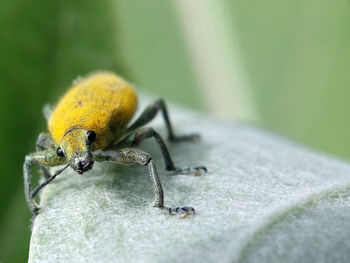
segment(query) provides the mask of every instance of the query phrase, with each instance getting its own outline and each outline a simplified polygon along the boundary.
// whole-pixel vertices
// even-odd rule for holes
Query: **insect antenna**
[[[58,170],[45,181],[35,188],[31,193],[31,198],[33,199],[39,191],[53,180],[57,177],[56,176],[63,172],[69,165],[68,163],[67,165],[62,168]]]

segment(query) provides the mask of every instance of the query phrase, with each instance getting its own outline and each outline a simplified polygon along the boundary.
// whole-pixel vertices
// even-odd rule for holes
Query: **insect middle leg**
[[[154,102],[146,107],[146,108],[139,117],[132,125],[127,128],[127,131],[132,131],[142,126],[143,126],[152,120],[156,115],[159,111],[161,111],[165,122],[168,134],[168,138],[169,140],[174,142],[189,141],[193,141],[199,139],[199,135],[197,134],[191,134],[179,136],[176,136],[172,127],[167,109],[167,108],[163,99],[159,99]]]
[[[195,212],[194,208],[188,206],[182,207],[173,208],[164,206],[164,196],[162,187],[160,179],[155,165],[152,159],[151,155],[143,151],[136,149],[129,148],[126,148],[115,151],[99,151],[92,152],[93,159],[100,162],[103,161],[113,161],[124,164],[138,164],[143,165],[148,167],[150,176],[153,184],[154,192],[154,199],[153,206],[161,209],[165,211],[170,214],[177,215],[184,217]]]
[[[164,159],[166,170],[174,172],[178,174],[190,174],[199,175],[203,172],[206,172],[207,170],[204,166],[192,167],[188,167],[180,168],[175,166],[170,155],[166,145],[162,138],[153,128],[149,127],[140,128],[135,130],[131,132],[119,142],[112,148],[119,149],[129,147],[135,147],[140,144],[143,140],[154,137],[162,153]]]

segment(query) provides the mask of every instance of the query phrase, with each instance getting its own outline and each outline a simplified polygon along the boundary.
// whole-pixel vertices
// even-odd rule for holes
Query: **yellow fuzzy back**
[[[74,126],[80,126],[87,130],[95,131],[98,139],[97,143],[99,149],[102,149],[115,140],[121,135],[121,131],[132,117],[137,107],[137,97],[135,92],[129,84],[117,75],[106,72],[91,75],[75,84],[74,84],[60,100],[52,114],[48,122],[49,130],[58,146],[63,136],[67,130]]]

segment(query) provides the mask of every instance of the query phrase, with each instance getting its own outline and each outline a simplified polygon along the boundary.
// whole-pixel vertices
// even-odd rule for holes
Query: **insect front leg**
[[[44,133],[40,133],[36,142],[36,150],[37,152],[46,150],[50,149],[54,149],[54,144],[50,136],[50,135]],[[40,168],[40,172],[43,177],[47,179],[51,176],[51,175],[46,167],[42,166]]]
[[[29,207],[33,214],[37,214],[40,208],[38,204],[34,201],[35,196],[38,191],[32,191],[32,180],[31,167],[35,165],[54,166],[65,164],[66,162],[65,158],[59,157],[56,152],[57,151],[51,150],[47,150],[45,151],[41,151],[33,153],[26,155],[25,160],[23,167],[24,181],[24,190],[27,203]],[[52,177],[51,175],[46,182]]]
[[[139,117],[127,130],[130,131],[134,130],[142,126],[143,126],[152,120],[156,115],[159,111],[161,111],[165,122],[168,133],[168,139],[173,142],[190,141],[198,140],[200,136],[198,135],[200,134],[191,134],[179,136],[176,136],[172,127],[167,110],[167,108],[163,99],[159,99],[154,102],[148,106],[146,108]]]
[[[119,142],[112,147],[118,149],[129,147],[134,147],[141,143],[144,140],[150,138],[155,138],[156,141],[162,153],[165,163],[166,170],[171,171],[177,174],[188,174],[199,175],[203,172],[207,171],[206,167],[202,166],[194,167],[186,167],[184,168],[176,167],[173,162],[166,145],[162,138],[153,128],[149,127],[140,128],[135,130],[131,132],[127,135]]]
[[[172,208],[164,206],[164,196],[162,187],[160,179],[155,165],[152,159],[151,155],[143,151],[136,149],[129,148],[125,148],[115,151],[96,151],[92,153],[93,159],[96,161],[113,161],[124,164],[139,164],[148,167],[149,173],[153,184],[154,190],[154,199],[153,206],[157,207],[170,214],[177,215],[181,217],[186,217],[187,215],[195,213],[194,208],[188,206],[182,207]]]

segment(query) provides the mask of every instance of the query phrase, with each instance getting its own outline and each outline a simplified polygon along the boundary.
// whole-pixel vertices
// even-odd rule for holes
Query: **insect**
[[[175,142],[196,140],[200,137],[196,134],[175,136],[164,101],[160,99],[149,105],[133,123],[128,125],[137,107],[137,96],[133,88],[122,78],[110,72],[101,72],[92,74],[75,82],[72,86],[60,100],[54,109],[44,107],[44,114],[48,122],[49,133],[41,133],[37,139],[36,152],[26,155],[23,167],[24,173],[24,188],[26,200],[32,213],[36,215],[41,209],[34,199],[41,189],[55,179],[57,175],[69,166],[80,174],[92,169],[94,162],[112,161],[121,164],[136,164],[147,166],[154,188],[154,199],[153,206],[161,209],[170,214],[174,214],[184,217],[195,212],[194,208],[188,206],[173,208],[164,206],[164,198],[163,191],[156,167],[150,154],[135,148],[145,139],[154,138],[160,149],[165,162],[166,170],[179,174],[200,174],[207,171],[205,166],[180,168],[174,165],[165,143],[161,136],[152,128],[143,126],[154,118],[159,111],[162,113],[166,126],[169,140]],[[31,168],[37,164],[45,181],[32,190],[31,177]],[[64,164],[65,166],[51,175],[47,168]]]

